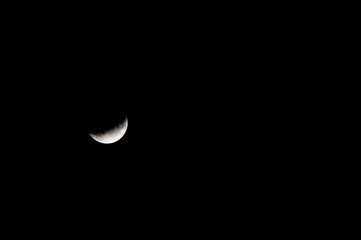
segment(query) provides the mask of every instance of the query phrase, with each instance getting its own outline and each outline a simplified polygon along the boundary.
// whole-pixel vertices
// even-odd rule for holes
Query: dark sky
[[[229,15],[230,6],[222,13],[216,5],[214,10],[207,10],[205,5],[198,7],[169,7],[164,12],[162,6],[155,6],[161,14],[142,5],[131,11],[124,7],[102,10],[88,11],[85,6],[55,13],[57,7],[39,14],[17,5],[5,18],[3,26],[0,94],[1,104],[1,170],[3,196],[14,208],[3,205],[16,217],[15,210],[30,216],[29,222],[43,210],[45,220],[60,216],[77,227],[84,219],[95,222],[112,222],[117,230],[125,222],[138,232],[142,223],[164,229],[173,224],[175,218],[181,222],[180,227],[190,223],[197,227],[206,220],[214,222],[241,216],[248,210],[257,220],[260,215],[252,213],[264,207],[277,210],[272,201],[283,202],[278,199],[290,200],[289,189],[297,189],[290,180],[305,160],[312,161],[312,156],[301,156],[309,144],[298,131],[308,128],[303,122],[297,122],[303,113],[291,113],[297,109],[290,96],[297,95],[298,86],[289,86],[302,70],[296,72],[287,66],[298,66],[289,56],[295,55],[293,51],[303,44],[294,43],[282,50],[284,43],[289,41],[289,28],[282,29],[280,34],[274,31],[275,26],[255,8],[256,14],[246,8]],[[88,135],[90,130],[115,123],[125,115],[129,122],[127,133],[120,141],[109,145],[99,144]],[[242,209],[240,214],[234,214],[235,209]],[[312,116],[307,121],[314,122]],[[156,218],[164,220],[157,223]]]
[[[178,177],[187,167],[191,172],[193,167],[187,166],[191,161],[195,145],[194,136],[191,132],[197,122],[195,112],[204,111],[205,107],[195,109],[188,104],[194,96],[194,84],[184,78],[186,71],[183,58],[170,58],[168,50],[155,50],[158,46],[154,46],[148,52],[135,44],[129,46],[124,43],[124,50],[118,51],[112,47],[107,47],[105,41],[97,47],[90,44],[89,49],[94,54],[75,56],[71,53],[80,50],[70,44],[65,53],[58,50],[56,42],[48,45],[46,49],[38,49],[25,54],[26,49],[18,49],[19,58],[14,59],[13,67],[14,75],[9,74],[8,88],[13,105],[5,107],[11,112],[6,117],[9,124],[10,146],[17,159],[16,163],[9,161],[10,168],[22,179],[38,178],[42,185],[54,188],[56,184],[67,185],[70,189],[80,184],[87,188],[91,188],[96,183],[103,187],[129,187],[142,188],[147,184],[153,184],[167,186],[183,180]],[[109,145],[99,144],[90,138],[89,133],[98,123],[113,124],[119,117],[127,116],[129,124],[126,134],[119,142]],[[24,61],[22,55],[34,54]]]
[[[68,22],[65,28],[64,22],[40,21],[42,26],[20,21],[21,30],[9,35],[6,48],[9,53],[4,67],[7,71],[2,91],[8,93],[1,96],[4,114],[6,138],[4,150],[8,159],[2,163],[11,189],[16,190],[25,198],[47,196],[48,202],[62,201],[83,210],[86,214],[90,203],[112,210],[121,204],[125,212],[153,211],[176,203],[178,211],[187,211],[187,205],[197,205],[197,209],[206,209],[203,195],[228,187],[218,183],[235,175],[225,173],[225,167],[233,163],[225,161],[230,157],[235,160],[226,149],[234,145],[238,147],[238,142],[229,141],[228,135],[235,130],[229,128],[233,114],[239,115],[239,108],[233,108],[236,87],[228,94],[224,94],[229,85],[223,83],[229,74],[226,63],[229,59],[222,57],[220,53],[228,50],[214,47],[215,36],[213,26],[207,37],[207,29],[202,24],[185,26],[178,21],[171,22],[162,20],[151,22],[138,19],[130,24],[85,24],[81,22]],[[129,122],[127,133],[118,143],[107,145],[99,144],[90,138],[89,131],[102,122],[109,124],[126,115]]]

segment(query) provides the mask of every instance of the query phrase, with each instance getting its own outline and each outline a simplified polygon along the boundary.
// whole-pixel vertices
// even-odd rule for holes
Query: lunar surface
[[[121,139],[124,135],[127,129],[128,125],[128,120],[126,117],[125,120],[121,122],[121,123],[110,129],[106,131],[99,133],[89,133],[92,138],[99,143],[108,144],[114,143]]]

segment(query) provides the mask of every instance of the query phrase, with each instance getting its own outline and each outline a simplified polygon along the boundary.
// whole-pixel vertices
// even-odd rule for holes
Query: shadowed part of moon
[[[125,120],[121,122],[121,123],[110,129],[106,131],[99,133],[90,133],[90,136],[95,140],[98,142],[105,144],[108,144],[113,143],[117,141],[123,137],[126,131],[128,126],[128,121],[126,117]]]

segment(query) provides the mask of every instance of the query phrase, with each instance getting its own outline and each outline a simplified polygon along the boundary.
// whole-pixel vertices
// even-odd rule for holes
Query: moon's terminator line
[[[126,117],[121,123],[110,129],[100,133],[89,133],[92,138],[96,141],[100,143],[106,144],[110,144],[116,142],[121,139],[124,135],[127,129],[128,125],[128,120]]]

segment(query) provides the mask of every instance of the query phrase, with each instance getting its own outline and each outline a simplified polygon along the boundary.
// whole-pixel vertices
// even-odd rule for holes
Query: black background
[[[227,74],[225,60],[221,53],[226,50],[214,47],[215,40],[219,39],[203,25],[186,24],[179,18],[169,22],[166,17],[149,21],[147,17],[141,18],[133,17],[117,19],[116,15],[108,19],[83,21],[66,20],[62,17],[49,20],[49,16],[33,16],[29,22],[25,19],[7,19],[11,23],[3,48],[6,53],[3,64],[4,74],[3,101],[6,138],[4,150],[8,159],[3,163],[10,188],[23,196],[46,197],[50,203],[61,200],[82,209],[94,201],[113,203],[120,202],[134,211],[152,211],[159,206],[184,202],[183,210],[190,197],[194,199],[215,188],[222,178],[224,161],[227,156],[224,132],[228,123],[222,98],[224,89],[219,77]],[[112,124],[124,116],[128,118],[129,126],[125,136],[118,142],[108,145],[98,144],[88,135],[99,123]],[[115,205],[101,204],[105,207]]]
[[[293,209],[307,209],[307,203],[313,203],[314,196],[303,195],[313,183],[311,177],[325,171],[317,166],[317,158],[323,158],[323,153],[313,154],[307,149],[317,150],[322,143],[319,129],[324,123],[315,119],[323,104],[313,108],[312,96],[324,91],[309,82],[323,77],[306,70],[319,68],[320,59],[313,55],[320,46],[314,45],[315,35],[304,34],[303,16],[291,22],[293,11],[274,5],[282,14],[270,10],[270,6],[259,4],[252,8],[227,6],[223,9],[211,3],[187,6],[144,5],[112,7],[88,4],[81,6],[48,6],[31,4],[18,4],[12,10],[3,7],[1,35],[1,165],[2,195],[3,205],[15,222],[35,223],[43,229],[54,223],[47,220],[57,218],[62,233],[64,222],[81,231],[81,224],[98,226],[103,224],[110,229],[128,229],[134,234],[166,229],[178,233],[190,228],[213,234],[220,225],[236,226],[238,218],[259,230],[259,222],[273,223],[280,214],[279,208],[287,213],[283,220],[296,215]],[[106,146],[96,142],[88,135],[99,123],[112,124],[125,115],[129,121],[128,129],[122,140]],[[35,222],[36,217],[42,219],[41,225]]]
[[[47,206],[53,210],[83,217],[113,212],[127,216],[130,222],[140,217],[150,222],[161,215],[165,217],[182,215],[189,219],[198,216],[206,218],[226,209],[229,203],[236,200],[239,191],[248,193],[258,191],[253,186],[267,178],[272,163],[263,157],[273,151],[269,143],[274,140],[265,128],[272,125],[271,121],[263,121],[273,117],[275,112],[267,101],[269,87],[260,80],[273,69],[261,67],[258,61],[269,61],[259,57],[264,53],[258,37],[246,30],[249,24],[235,27],[232,15],[218,15],[203,9],[186,15],[181,11],[167,11],[160,15],[145,9],[141,12],[137,11],[126,14],[115,13],[98,15],[91,12],[85,17],[77,11],[71,17],[47,12],[27,18],[8,18],[8,30],[3,48],[5,52],[3,66],[2,99],[5,140],[3,148],[5,159],[2,163],[6,185],[13,193],[13,201],[23,205],[23,199],[29,199],[24,209],[29,210],[30,203]],[[128,131],[120,141],[109,145],[98,144],[88,134],[100,122],[114,121],[125,116],[129,119]],[[253,202],[252,194],[245,194],[246,198]],[[199,11],[209,16],[200,15]]]

